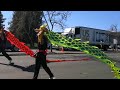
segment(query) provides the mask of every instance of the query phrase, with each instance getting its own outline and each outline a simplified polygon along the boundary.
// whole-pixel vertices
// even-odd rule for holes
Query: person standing
[[[113,50],[117,51],[118,50],[117,47],[117,39],[113,39]]]

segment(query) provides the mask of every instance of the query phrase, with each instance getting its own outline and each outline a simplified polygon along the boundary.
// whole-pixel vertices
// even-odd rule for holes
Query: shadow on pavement
[[[13,64],[8,64],[0,63],[1,65],[5,65],[14,67],[20,69],[24,71],[30,72],[34,72],[35,64],[31,65],[27,67],[25,67]]]
[[[9,56],[28,56],[25,54],[9,54]],[[0,56],[3,56],[1,53]],[[8,53],[7,52],[7,54],[8,54]]]

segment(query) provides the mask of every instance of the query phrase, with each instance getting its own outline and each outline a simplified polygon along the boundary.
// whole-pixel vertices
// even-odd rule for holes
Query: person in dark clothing
[[[9,64],[14,64],[10,61],[12,61],[12,58],[6,53],[5,49],[7,38],[6,40],[6,35],[3,29],[0,29],[0,52],[9,60]]]
[[[47,49],[48,40],[47,37],[43,34],[45,29],[47,30],[47,28],[44,29],[42,33],[42,37],[41,38],[39,38],[39,35],[41,35],[41,32],[39,31],[39,29],[35,31],[38,32],[37,36],[38,35],[38,49],[40,50],[37,52],[37,54],[36,54],[36,61],[35,61],[35,71],[34,71],[34,76],[33,76],[33,79],[37,79],[38,78],[39,70],[40,70],[40,68],[42,66],[45,71],[47,72],[50,78],[49,79],[55,79],[55,78],[53,74],[47,65],[47,62],[46,62],[46,55],[47,55],[46,49]],[[42,39],[39,41],[39,39]],[[45,32],[47,32],[46,30]],[[43,28],[42,28],[43,29]],[[39,33],[40,33],[40,34]]]

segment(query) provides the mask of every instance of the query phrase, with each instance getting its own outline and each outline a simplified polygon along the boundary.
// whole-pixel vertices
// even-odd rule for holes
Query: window
[[[80,34],[80,28],[75,28],[75,35],[78,34]]]

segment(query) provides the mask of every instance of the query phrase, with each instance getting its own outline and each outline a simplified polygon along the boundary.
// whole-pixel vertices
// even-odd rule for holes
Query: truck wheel
[[[107,51],[108,47],[107,49],[107,46],[104,46],[103,49],[105,51]]]

